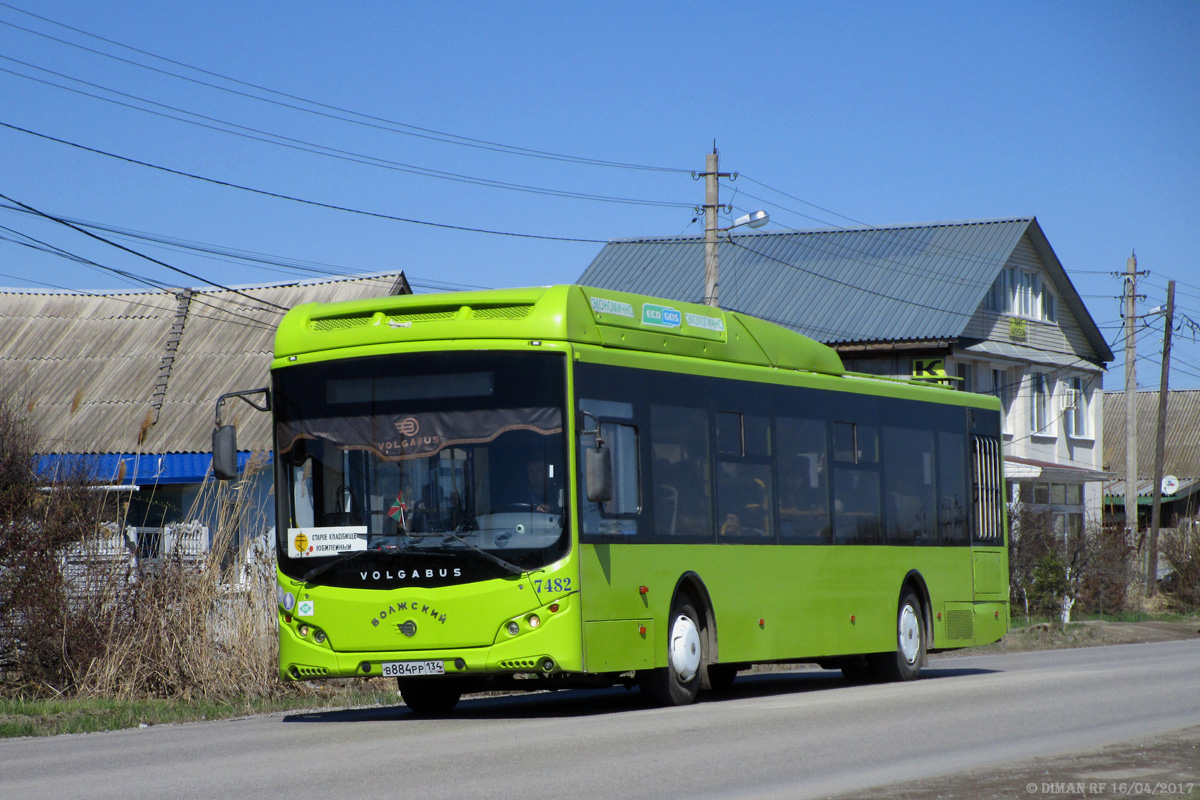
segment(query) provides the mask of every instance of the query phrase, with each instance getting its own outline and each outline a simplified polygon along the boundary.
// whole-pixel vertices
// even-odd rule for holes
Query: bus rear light
[[[558,603],[553,603],[547,609],[552,613],[557,613],[560,607]]]
[[[510,621],[507,625],[507,631],[510,635],[514,636],[518,634],[520,630],[519,624],[515,621]]]
[[[528,616],[528,623],[531,628],[536,628],[540,626],[541,619],[535,614]]]

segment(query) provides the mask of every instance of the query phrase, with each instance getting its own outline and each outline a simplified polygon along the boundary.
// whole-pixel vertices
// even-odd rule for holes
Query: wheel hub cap
[[[902,610],[899,621],[899,647],[902,654],[908,664],[914,664],[920,651],[920,626],[916,612],[912,606],[906,605]]]
[[[699,633],[693,621],[685,615],[679,615],[672,626],[669,648],[669,661],[673,670],[683,682],[690,681],[696,674],[699,668],[701,653]]]

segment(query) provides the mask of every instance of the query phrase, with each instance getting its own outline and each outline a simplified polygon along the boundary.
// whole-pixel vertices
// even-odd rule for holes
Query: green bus
[[[419,713],[447,712],[466,691],[636,685],[654,705],[690,704],[701,688],[719,690],[756,662],[814,662],[854,680],[916,679],[928,652],[993,642],[1006,632],[1009,618],[1007,542],[998,399],[914,382],[850,374],[834,350],[770,322],[711,307],[573,285],[398,297],[294,307],[278,328],[268,397],[273,419],[281,678],[396,677],[404,702]],[[234,430],[217,425],[213,466],[219,477],[236,475]]]

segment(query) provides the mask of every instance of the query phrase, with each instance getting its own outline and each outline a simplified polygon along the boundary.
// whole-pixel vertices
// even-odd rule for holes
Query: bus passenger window
[[[829,505],[828,456],[828,440],[827,425],[824,421],[781,417],[776,420],[776,448],[780,483],[779,500],[780,538],[785,543],[829,543],[831,536]]]
[[[603,503],[588,501],[584,469],[585,449],[595,446],[595,435],[590,432],[581,434],[578,443],[580,465],[577,483],[580,494],[580,531],[586,535],[618,536],[631,538],[647,531],[640,528],[640,515],[643,503],[639,457],[639,432],[635,425],[603,419],[604,415],[630,419],[634,413],[632,403],[587,399],[580,399],[580,409],[601,420],[599,424],[601,437],[611,453],[613,489],[612,499]],[[586,426],[591,431],[592,419],[588,419]]]
[[[934,431],[889,426],[883,429],[885,514],[886,518],[886,537],[889,544],[932,544],[937,542],[934,455]]]
[[[833,434],[835,465],[833,477],[834,517],[834,544],[877,544],[882,542],[880,483],[878,467],[878,428],[872,425],[849,423],[834,423]]]
[[[655,505],[655,534],[660,537],[712,538],[713,534],[711,483],[711,448],[709,438],[709,416],[706,409],[659,405],[652,405],[650,410],[653,494]]]
[[[603,504],[604,513],[611,515],[637,514],[641,508],[640,479],[638,465],[638,437],[637,428],[631,425],[605,422],[600,427],[602,438],[611,449],[613,470],[613,499]]]
[[[766,416],[717,411],[716,416],[718,463],[716,472],[717,518],[719,535],[724,541],[743,540],[750,542],[763,542],[773,538],[771,520],[773,511],[769,451],[766,447],[768,424]],[[755,440],[751,443],[747,438],[748,431],[756,431]],[[751,445],[756,453],[747,452]]]
[[[938,503],[938,517],[942,545],[965,545],[969,543],[968,524],[966,433],[939,431],[937,435]]]
[[[745,539],[751,541],[761,541],[771,538],[771,481],[769,465],[730,461],[722,461],[717,468],[717,504],[719,516],[719,534],[724,539]]]

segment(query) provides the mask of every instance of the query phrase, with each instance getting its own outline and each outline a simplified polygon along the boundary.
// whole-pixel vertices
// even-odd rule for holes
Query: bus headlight
[[[520,630],[519,624],[515,621],[511,621],[507,623],[507,631],[510,635],[514,636],[518,634]]]

